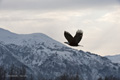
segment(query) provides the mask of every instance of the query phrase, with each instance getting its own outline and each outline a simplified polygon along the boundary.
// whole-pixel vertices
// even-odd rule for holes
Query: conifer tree
[[[5,80],[6,78],[6,72],[4,68],[4,66],[0,66],[0,78],[1,80]]]
[[[101,77],[97,79],[99,80],[104,80],[101,78]]]

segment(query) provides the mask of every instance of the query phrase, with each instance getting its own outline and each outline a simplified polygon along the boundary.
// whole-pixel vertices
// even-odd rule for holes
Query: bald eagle
[[[83,31],[82,30],[78,30],[75,35],[74,38],[69,32],[65,31],[64,30],[64,35],[68,42],[64,42],[67,44],[71,46],[80,46],[78,44],[81,40],[83,35]]]

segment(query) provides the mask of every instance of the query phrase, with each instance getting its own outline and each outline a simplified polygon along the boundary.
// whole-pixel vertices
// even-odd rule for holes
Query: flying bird
[[[69,32],[65,31],[64,30],[64,35],[68,42],[64,42],[67,44],[71,46],[80,46],[78,44],[81,40],[83,35],[83,31],[82,30],[78,30],[75,35],[74,38]]]

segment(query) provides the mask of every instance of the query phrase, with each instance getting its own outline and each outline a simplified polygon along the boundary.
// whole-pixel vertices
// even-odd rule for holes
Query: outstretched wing
[[[72,43],[73,39],[72,35],[68,32],[66,31],[64,31],[64,35],[67,40],[69,43],[69,44]]]
[[[75,33],[77,34],[74,36],[75,43],[77,43],[78,44],[81,40],[83,35],[83,31],[81,30],[79,30]]]

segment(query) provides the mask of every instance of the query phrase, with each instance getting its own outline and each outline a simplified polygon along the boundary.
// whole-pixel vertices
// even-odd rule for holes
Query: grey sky
[[[7,29],[13,32],[22,34],[38,32],[44,33],[58,41],[62,42],[62,43],[66,41],[63,35],[64,30],[66,30],[70,32],[70,33],[74,35],[76,31],[76,30],[81,29],[84,31],[84,35],[82,40],[80,44],[85,46],[83,47],[79,47],[76,49],[81,49],[87,51],[93,52],[100,55],[105,55],[120,54],[119,44],[120,38],[119,31],[120,33],[120,1],[118,0],[62,0],[13,0],[2,0],[0,3],[0,27],[6,29]]]
[[[119,4],[120,1],[118,0],[3,0],[2,3],[2,9],[24,9],[22,10],[27,9],[27,10],[30,9],[30,10],[33,9],[46,10],[50,9],[54,10],[52,9],[78,9],[82,8],[95,7],[93,8],[98,7],[105,7],[114,5]]]

